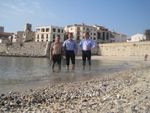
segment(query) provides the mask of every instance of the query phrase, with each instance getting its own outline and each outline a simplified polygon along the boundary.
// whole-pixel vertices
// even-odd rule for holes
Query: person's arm
[[[66,49],[66,41],[64,41],[62,47],[63,45],[63,51],[67,50]]]
[[[50,50],[50,60],[51,60],[53,53],[53,43],[51,43]]]
[[[61,48],[61,53],[63,57],[64,54],[64,48],[62,43]]]
[[[79,44],[80,48],[82,48],[83,44],[83,43],[82,39]]]
[[[94,40],[91,40],[91,49],[95,48],[96,46],[96,44]]]
[[[76,56],[78,51],[78,46],[76,42],[75,43],[75,48]]]

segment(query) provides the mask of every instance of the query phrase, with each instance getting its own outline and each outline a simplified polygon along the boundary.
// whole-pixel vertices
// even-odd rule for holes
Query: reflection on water
[[[46,82],[50,83],[65,82],[77,81],[85,79],[89,79],[93,77],[94,76],[99,76],[103,73],[110,73],[118,71],[123,70],[130,68],[130,66],[128,63],[119,61],[109,61],[93,60],[92,63],[92,69],[90,72],[88,69],[84,71],[82,69],[82,64],[81,60],[76,60],[76,68],[75,72],[67,72],[65,68],[65,65],[62,65],[62,69],[61,73],[53,73],[51,70],[50,64],[48,59],[44,58],[33,58],[15,57],[0,57],[0,90],[10,89],[11,88],[21,85],[28,85],[38,84],[38,82]],[[62,64],[64,64],[64,61],[62,61]]]

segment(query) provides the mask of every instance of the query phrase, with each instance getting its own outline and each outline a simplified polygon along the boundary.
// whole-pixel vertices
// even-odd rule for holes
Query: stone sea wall
[[[144,56],[146,54],[150,55],[150,41],[145,41],[147,42],[143,42],[125,43],[115,43],[101,44],[92,50],[92,54],[94,55],[107,56]],[[49,44],[46,42],[29,42],[21,44],[19,43],[13,43],[12,45],[6,44],[0,44],[0,56],[17,56],[34,57],[47,57],[49,54]],[[78,55],[81,55],[81,51],[79,47],[78,46],[79,52],[78,50]]]
[[[47,57],[49,56],[50,44],[47,42],[26,42],[28,43],[24,43],[20,44],[22,43],[5,44],[0,44],[0,56],[11,56],[26,57]],[[98,53],[98,46],[92,50],[92,54],[95,55],[99,54]],[[77,55],[79,55],[77,56],[81,55],[81,51],[79,47],[78,48],[79,50]]]
[[[24,43],[22,44],[18,43],[8,44],[10,45],[6,44],[0,44],[0,55],[3,56],[18,56],[33,57],[46,57],[47,53],[48,43],[43,43],[45,42],[41,43],[33,42],[27,42],[29,43]]]
[[[147,42],[136,42],[132,43],[134,42],[130,43],[117,43],[101,44],[99,46],[99,52],[98,54],[102,56],[145,56],[145,54],[149,54],[150,56],[150,41],[145,41]]]

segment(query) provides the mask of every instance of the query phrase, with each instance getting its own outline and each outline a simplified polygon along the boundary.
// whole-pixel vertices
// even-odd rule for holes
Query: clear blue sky
[[[0,26],[4,26],[5,27],[5,31],[14,32],[19,30],[23,30],[25,22],[26,23],[31,23],[33,24],[33,28],[35,28],[35,26],[44,25],[51,25],[64,26],[68,24],[80,23],[91,24],[89,25],[97,24],[102,25],[110,29],[111,30],[123,33],[128,35],[129,36],[136,33],[143,33],[145,29],[150,29],[150,0],[0,0]]]

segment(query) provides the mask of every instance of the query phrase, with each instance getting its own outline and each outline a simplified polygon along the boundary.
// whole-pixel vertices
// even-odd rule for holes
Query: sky
[[[145,29],[150,29],[150,0],[0,0],[0,26],[4,26],[6,32],[14,32],[19,31],[24,29],[24,25],[27,23],[31,23],[33,27],[34,31],[36,26],[43,26],[50,25],[63,26],[73,24],[79,24],[84,23],[89,25],[93,25],[96,24],[101,25],[107,28],[112,31],[114,31],[125,34],[129,36],[130,36],[136,33],[144,33]]]

